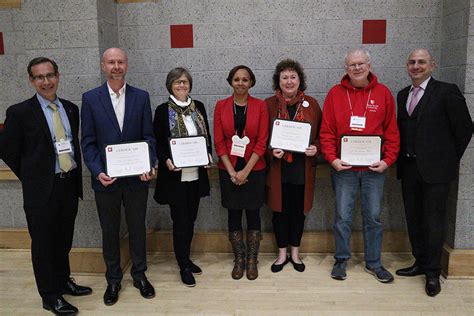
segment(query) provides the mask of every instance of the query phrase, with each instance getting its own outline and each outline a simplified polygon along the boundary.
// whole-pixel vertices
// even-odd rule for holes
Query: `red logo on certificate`
[[[277,121],[276,120],[275,125],[279,126],[281,124],[279,123],[281,122]]]
[[[109,147],[107,148],[108,152],[112,152],[113,148],[111,147]]]
[[[172,142],[172,145],[176,145],[176,141],[174,139]]]

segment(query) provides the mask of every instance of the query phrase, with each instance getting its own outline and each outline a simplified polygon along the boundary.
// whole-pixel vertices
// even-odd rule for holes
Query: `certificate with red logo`
[[[304,153],[306,149],[310,144],[311,130],[311,124],[306,122],[295,121],[282,119],[275,119],[273,123],[272,128],[270,139],[269,147],[273,149],[281,149],[285,151]]]
[[[105,148],[106,168],[106,174],[110,177],[128,177],[140,175],[145,172],[147,173],[151,171],[151,163],[149,147],[148,143],[144,141],[134,142],[114,144],[107,145]]]
[[[200,136],[178,137],[169,139],[169,146],[171,155],[171,159],[176,168],[196,167],[208,165],[210,163],[207,148],[206,136]]]
[[[370,135],[371,136],[359,135],[352,136],[346,135],[341,136],[341,160],[347,163],[352,166],[369,166],[372,164],[381,160],[381,155],[382,137]]]

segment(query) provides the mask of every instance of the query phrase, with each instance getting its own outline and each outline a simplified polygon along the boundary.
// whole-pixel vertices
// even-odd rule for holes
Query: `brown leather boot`
[[[247,271],[246,275],[249,280],[255,280],[258,276],[258,271],[257,266],[258,262],[257,258],[259,249],[260,241],[262,239],[261,232],[256,230],[251,230],[247,232]]]
[[[245,245],[243,239],[243,231],[241,230],[239,231],[229,232],[229,240],[231,243],[233,251],[235,257],[234,262],[234,267],[231,274],[233,279],[237,280],[242,278],[245,270]]]

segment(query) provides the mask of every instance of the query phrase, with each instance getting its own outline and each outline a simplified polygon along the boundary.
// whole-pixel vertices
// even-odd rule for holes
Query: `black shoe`
[[[439,278],[427,278],[426,280],[425,291],[428,296],[433,297],[440,293],[441,291],[441,287],[440,283]]]
[[[191,270],[192,269],[186,268],[180,270],[181,279],[184,285],[188,287],[194,287],[196,284],[196,282]]]
[[[110,306],[115,304],[118,300],[119,292],[121,289],[121,284],[119,283],[114,283],[108,285],[103,297],[104,303],[105,305]]]
[[[145,279],[137,281],[134,281],[133,284],[135,288],[139,289],[141,296],[148,299],[155,297],[155,292],[154,288],[149,281],[145,278]]]
[[[62,291],[62,294],[70,295],[75,296],[81,296],[88,295],[92,293],[92,289],[90,287],[82,286],[76,284],[74,278],[69,278],[66,282],[66,283]]]
[[[55,300],[51,303],[50,304],[46,302],[43,301],[43,308],[46,310],[50,311],[56,315],[74,315],[78,313],[78,309],[74,306],[66,301],[61,295],[60,297]]]
[[[191,261],[190,261],[188,266],[190,270],[193,274],[199,275],[202,274],[202,269]]]
[[[415,264],[409,267],[396,270],[396,274],[400,276],[404,276],[408,277],[420,275],[425,274],[425,272],[423,268],[422,268],[418,265]]]
[[[292,258],[291,259],[291,255],[289,259],[290,261],[293,265],[294,269],[299,272],[303,272],[305,270],[305,266],[303,262],[299,263],[294,262]]]
[[[271,266],[271,270],[274,274],[275,273],[282,271],[283,267],[289,262],[289,258],[287,256],[284,262],[280,264],[276,264],[276,260]]]

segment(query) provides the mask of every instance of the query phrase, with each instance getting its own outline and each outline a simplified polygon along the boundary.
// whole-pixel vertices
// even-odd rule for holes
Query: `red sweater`
[[[383,141],[382,148],[382,158],[389,167],[396,161],[399,150],[399,132],[396,120],[396,110],[393,96],[387,87],[377,81],[377,77],[371,72],[369,75],[369,85],[361,89],[353,87],[347,74],[342,78],[341,83],[333,87],[329,92],[324,102],[322,123],[320,133],[320,138],[321,150],[324,157],[330,164],[336,159],[340,157],[340,141],[342,135],[377,135],[382,136]],[[352,104],[352,112],[354,116],[364,116],[365,111],[366,123],[365,128],[361,131],[357,131],[351,130],[350,125],[351,109],[350,104]],[[367,168],[353,168],[350,170],[367,170]],[[350,99],[349,103],[348,95]]]

